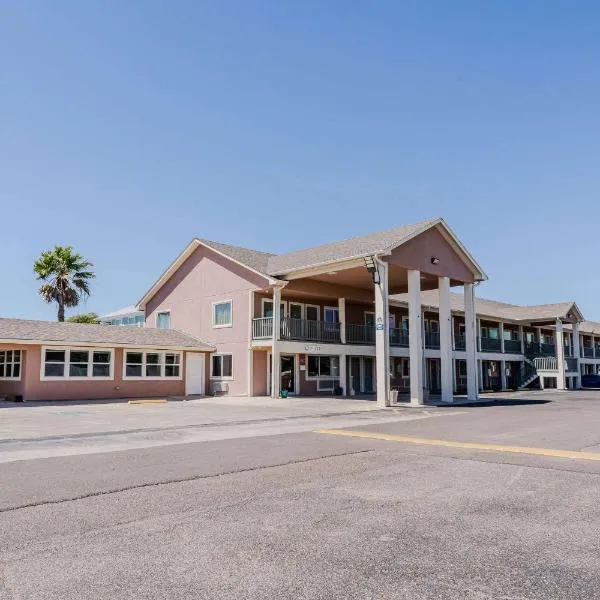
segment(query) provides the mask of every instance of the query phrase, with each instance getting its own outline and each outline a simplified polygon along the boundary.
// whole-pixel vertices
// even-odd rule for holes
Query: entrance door
[[[205,393],[204,383],[205,363],[205,355],[202,353],[198,353],[186,352],[186,367],[185,390],[186,395],[204,395]]]
[[[371,357],[363,357],[364,377],[364,393],[374,393],[374,381],[373,377],[374,365],[374,359]]]
[[[361,393],[361,361],[360,357],[356,356],[352,356],[350,359],[350,366],[351,386],[355,393],[357,394]]]
[[[295,355],[281,355],[281,390],[288,390],[288,393],[295,393]]]

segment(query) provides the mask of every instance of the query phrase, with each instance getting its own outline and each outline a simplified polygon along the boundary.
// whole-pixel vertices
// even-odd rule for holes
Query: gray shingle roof
[[[171,348],[185,348],[210,351],[215,349],[208,344],[192,336],[176,330],[89,324],[78,324],[31,320],[0,318],[0,341],[17,340],[40,341],[46,343],[59,342],[73,344],[111,344],[130,347],[143,346],[149,346],[166,349]]]
[[[268,262],[268,274],[274,276],[284,274],[293,270],[313,267],[336,261],[340,261],[373,254],[383,253],[403,243],[406,239],[422,230],[426,229],[438,221],[438,219],[421,222],[367,235],[355,237],[314,247],[278,255],[272,255]]]
[[[600,323],[592,321],[584,321],[579,324],[579,329],[580,333],[589,334],[600,335]]]
[[[274,256],[273,254],[264,252],[203,239],[198,239],[201,243],[227,256],[240,263],[245,265],[258,272],[267,275],[268,271],[268,263],[270,258]]]
[[[540,305],[522,306],[476,297],[476,313],[479,315],[517,321],[531,321],[553,319],[566,316],[573,308],[574,302],[566,302]],[[434,308],[439,308],[439,301],[438,290],[422,291],[422,305]],[[458,312],[464,312],[464,296],[460,293],[451,293],[451,309]],[[394,300],[405,303],[409,300],[407,294],[399,294],[390,297]]]

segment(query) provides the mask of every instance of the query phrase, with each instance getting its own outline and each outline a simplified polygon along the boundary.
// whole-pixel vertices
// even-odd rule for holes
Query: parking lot
[[[227,399],[165,405],[70,405],[0,409],[2,432],[0,447],[0,598],[22,598],[402,598],[595,598],[600,584],[600,514],[598,488],[600,472],[600,392],[562,392],[550,391],[490,397],[495,402],[469,407],[378,410],[373,403],[315,399],[282,401]],[[10,429],[25,423],[18,433]]]

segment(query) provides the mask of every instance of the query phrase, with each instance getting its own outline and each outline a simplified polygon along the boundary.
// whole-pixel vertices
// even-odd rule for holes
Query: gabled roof
[[[203,239],[199,239],[198,241],[219,253],[228,257],[236,262],[245,266],[256,272],[266,276],[269,271],[268,264],[270,259],[275,256],[274,254],[250,249],[217,242]]]
[[[160,349],[185,349],[211,352],[216,348],[197,338],[176,330],[135,327],[122,327],[106,325],[64,323],[45,321],[0,318],[0,343],[27,343],[87,345],[92,345],[126,347],[150,347]]]
[[[523,306],[476,297],[475,303],[476,307],[476,313],[480,316],[485,316],[515,321],[532,322],[554,320],[558,318],[569,319],[569,315],[573,315],[579,320],[584,318],[574,301],[550,304]],[[439,308],[439,297],[438,290],[428,290],[421,293],[423,307]],[[460,293],[451,293],[451,310],[458,312],[464,312],[464,295]],[[408,303],[408,294],[398,294],[390,297],[395,302]]]

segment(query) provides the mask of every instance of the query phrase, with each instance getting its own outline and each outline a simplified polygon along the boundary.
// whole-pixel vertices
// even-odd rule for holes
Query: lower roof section
[[[209,344],[197,338],[177,330],[134,327],[119,327],[107,325],[64,323],[46,321],[0,318],[0,343],[6,343],[76,345],[116,346],[120,347],[173,349],[195,351],[212,352],[216,349]]]

